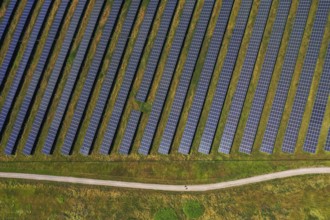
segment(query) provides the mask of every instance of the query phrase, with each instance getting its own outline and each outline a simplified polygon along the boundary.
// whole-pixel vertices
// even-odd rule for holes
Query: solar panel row
[[[191,41],[185,63],[183,69],[181,73],[180,80],[178,86],[176,90],[169,117],[163,134],[158,152],[164,154],[168,154],[170,149],[181,113],[188,90],[190,83],[200,51],[204,38],[212,11],[214,5],[214,1],[205,1],[199,19],[194,31],[194,34]],[[184,151],[186,149],[179,148],[179,152]]]
[[[192,104],[189,111],[188,116],[179,148],[187,149],[191,147],[203,107],[210,82],[215,66],[222,43],[222,41],[228,22],[231,10],[233,5],[233,1],[223,1],[216,25],[214,29],[204,63],[197,86]]]
[[[27,117],[28,112],[30,111],[31,105],[36,94],[36,91],[40,82],[41,75],[43,74],[46,68],[47,63],[50,58],[51,51],[55,44],[55,38],[59,30],[69,4],[69,0],[63,0],[59,6],[56,13],[55,17],[51,26],[41,54],[37,65],[33,74],[26,93],[15,120],[13,128],[10,134],[9,140],[7,144],[6,148],[13,150],[17,144],[18,138],[22,131],[22,127]]]
[[[158,64],[161,53],[164,46],[165,41],[172,19],[177,3],[177,1],[171,1],[167,2],[161,19],[159,28],[149,56],[148,61],[141,84],[137,94],[136,99],[142,102],[145,102],[148,95],[151,84],[156,68]],[[120,153],[124,154],[128,154],[131,145],[139,122],[141,113],[138,117],[136,111],[135,113],[131,112],[125,131],[124,136],[120,149]]]
[[[90,92],[93,86],[95,79],[96,76],[102,65],[103,59],[106,53],[108,47],[111,41],[112,40],[110,40],[114,32],[114,28],[117,22],[118,18],[119,12],[123,4],[123,0],[115,0],[112,4],[110,14],[107,19],[105,26],[104,26],[101,38],[97,46],[93,60],[86,79],[85,84],[83,88],[84,94],[88,95]],[[81,153],[86,155],[89,153],[89,149],[82,147],[80,150]],[[82,99],[86,100],[87,96],[83,95]],[[85,137],[89,136],[88,132]]]
[[[109,17],[106,25],[103,30],[104,30],[95,55],[88,73],[82,90],[78,101],[75,108],[74,113],[69,129],[66,134],[63,146],[61,152],[66,155],[70,154],[75,140],[76,136],[78,130],[87,105],[97,76],[102,65],[101,65],[110,41],[117,19],[120,10],[123,3],[122,1],[115,1],[112,6],[112,11]],[[130,7],[128,12],[128,16],[134,16],[136,12],[140,2],[136,3],[134,0]],[[126,24],[125,23],[123,29],[124,29]]]
[[[181,15],[180,21],[176,29],[175,33],[167,59],[165,65],[163,73],[158,88],[156,95],[149,118],[142,138],[141,145],[138,151],[141,154],[147,155],[149,152],[159,120],[168,91],[178,60],[179,56],[181,52],[184,41],[188,28],[195,6],[195,1],[190,0],[186,1]]]
[[[229,154],[231,149],[236,131],[247,92],[255,65],[257,58],[262,39],[266,24],[272,1],[266,0],[261,2],[258,9],[258,13],[255,20],[253,28],[252,33],[243,64],[238,82],[236,86],[236,90],[232,99],[230,109],[227,117],[225,126],[223,134],[221,140],[219,148],[219,152]],[[283,5],[290,5],[283,1],[280,2],[285,4]]]
[[[299,49],[301,44],[310,7],[311,3],[311,0],[303,0],[299,2],[299,3],[293,26],[290,37],[281,71],[280,78],[278,82],[274,100],[273,101],[265,132],[263,137],[262,144],[260,151],[271,154],[273,151],[277,134],[280,124],[282,115],[284,110],[285,104],[289,90],[292,77],[295,67],[297,58],[299,53]]]
[[[243,137],[240,146],[239,151],[249,154],[251,153],[253,144],[255,139],[263,108],[268,91],[268,90],[278,54],[288,15],[290,6],[290,2],[280,1],[277,11],[277,13],[272,29],[266,52],[262,66],[257,87],[255,93],[252,104],[247,121],[244,131]],[[300,10],[298,13],[302,13]]]
[[[73,40],[77,32],[77,28],[80,21],[83,17],[84,10],[87,2],[86,0],[82,0],[78,2],[73,15],[71,19],[64,41],[62,43],[61,49],[56,60],[55,65],[50,76],[46,89],[44,93],[39,107],[33,122],[32,128],[29,133],[28,138],[25,144],[23,151],[24,154],[29,155],[32,153],[36,144],[36,140],[49,107],[50,102],[51,102],[56,85],[63,68],[63,66],[68,57],[68,53],[73,43]]]
[[[125,130],[124,136],[120,146],[119,153],[127,155],[129,152],[131,148],[131,145],[135,135],[135,132],[139,123],[141,115],[141,112],[136,110],[132,110],[127,124],[127,128],[130,128]]]
[[[10,22],[13,16],[18,4],[18,1],[16,0],[11,0],[8,5],[6,9],[5,15],[2,18],[0,22],[0,45],[1,45],[8,29]]]
[[[330,151],[330,127],[328,133],[328,134],[325,146],[325,150],[328,151]]]
[[[5,102],[1,108],[0,117],[0,134],[6,125],[11,109],[15,100],[21,84],[23,76],[29,64],[30,59],[34,56],[31,56],[33,50],[36,44],[37,38],[44,22],[47,12],[50,7],[51,1],[50,0],[46,0],[40,10],[28,40],[27,45],[25,49],[21,60],[20,61],[17,71],[11,74],[15,75],[11,85],[7,94],[5,98]]]
[[[143,23],[142,23],[132,52],[130,58],[123,81],[120,89],[112,112],[113,112],[107,125],[106,131],[102,142],[100,152],[103,154],[108,154],[113,144],[115,135],[118,128],[118,125],[122,115],[132,83],[135,77],[136,71],[137,71],[147,38],[151,29],[152,24],[157,10],[159,1],[154,0],[149,2],[144,18]],[[98,99],[98,103],[103,102],[102,106],[96,105],[100,108],[95,108],[92,118],[93,119],[94,114],[99,122],[101,118],[102,112],[97,109],[101,109],[104,111],[106,100],[102,100]],[[107,87],[110,88],[114,77],[114,74],[117,70],[113,64],[114,71],[111,75],[111,79]],[[105,91],[104,96],[107,92],[109,94],[109,90]],[[111,73],[111,66],[108,72]],[[92,132],[95,133],[94,129]],[[119,63],[119,59],[117,62]]]
[[[295,149],[296,143],[297,138],[299,133],[300,127],[309,93],[314,73],[318,58],[319,52],[321,45],[325,29],[330,8],[330,1],[320,1],[318,7],[315,18],[312,32],[303,67],[295,97],[292,110],[290,116],[286,131],[282,145],[282,151],[284,152],[293,153]]]
[[[203,133],[198,151],[205,154],[209,153],[212,144],[219,120],[223,105],[234,68],[241,44],[245,31],[246,26],[250,12],[252,4],[252,0],[241,1],[241,5],[237,16],[236,21],[235,27],[229,43],[228,51],[225,58],[216,89],[212,102],[211,106]]]
[[[32,1],[27,1],[24,9],[15,28],[15,30],[11,39],[8,50],[4,56],[0,69],[0,87],[3,87],[3,83],[8,75],[10,71],[13,61],[16,55],[15,55],[20,45],[19,42],[21,38],[23,38],[24,34],[23,34],[29,20],[32,14],[33,13],[30,13],[33,9],[35,5],[36,1],[34,0],[30,0]]]
[[[136,98],[138,101],[145,102],[147,98],[154,75],[159,62],[160,56],[164,47],[166,38],[169,31],[169,28],[172,21],[174,12],[177,4],[176,0],[168,1],[164,10],[156,37],[148,59],[148,63],[147,63],[141,83],[140,87],[137,93]]]
[[[55,115],[51,123],[47,136],[46,141],[42,150],[43,153],[47,154],[51,154],[53,150],[54,144],[55,141],[66,110],[68,106],[74,88],[79,74],[82,68],[82,64],[84,63],[87,56],[87,51],[90,46],[92,37],[96,29],[96,24],[100,17],[102,8],[104,4],[104,0],[96,0],[95,5],[94,3],[93,9],[89,18],[87,26],[84,32],[84,34],[75,57],[67,80],[65,85],[58,105],[56,109]]]
[[[315,153],[317,146],[323,121],[326,111],[327,104],[330,93],[330,46],[328,45],[326,56],[323,68],[323,72],[319,82],[318,88],[313,108],[311,117],[309,122],[308,129],[304,144],[304,151],[312,153]]]
[[[81,154],[87,155],[89,154],[94,138],[96,132],[92,133],[91,130],[91,126],[96,131],[99,122],[96,122],[95,114],[96,110],[98,113],[103,111],[103,109],[100,105],[100,102],[106,103],[111,89],[112,82],[119,67],[126,47],[127,42],[133,26],[138,9],[139,9],[140,1],[133,1],[130,7],[126,18],[119,38],[114,52],[112,56],[108,71],[105,76],[101,89],[101,93],[99,94],[97,104],[94,109],[92,117],[89,124],[82,148],[80,150]],[[96,75],[92,75],[93,79],[88,84],[88,94],[86,89],[85,92],[86,96],[81,100],[79,100],[78,105],[82,110],[76,110],[74,115],[74,119],[72,119],[77,121],[71,123],[69,131],[69,138],[65,138],[64,146],[62,149],[62,153],[69,154],[72,148],[76,134],[79,128],[79,123],[82,118],[83,114],[83,109],[86,105],[90,95],[91,89],[95,80]],[[90,145],[86,145],[86,141],[90,142]]]

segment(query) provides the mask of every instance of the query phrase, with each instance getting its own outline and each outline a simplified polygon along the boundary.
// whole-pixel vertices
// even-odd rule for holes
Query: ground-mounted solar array
[[[10,0],[6,4],[6,10],[0,19],[0,130],[2,151],[6,155],[54,154],[91,156],[98,155],[138,155],[142,157],[149,155],[222,155],[230,158],[231,154],[253,157],[255,151],[263,151],[265,157],[269,157],[276,151],[288,156],[298,150],[312,156],[318,152],[330,151],[330,113],[330,67],[329,63],[330,23],[330,2],[326,0],[313,1],[309,0],[269,0],[215,1],[135,0],[130,1],[112,0],[71,1],[67,0],[21,1]]]

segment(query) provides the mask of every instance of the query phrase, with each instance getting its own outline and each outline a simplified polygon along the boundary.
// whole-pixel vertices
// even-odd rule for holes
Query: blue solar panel
[[[189,47],[189,49],[180,79],[175,95],[169,117],[163,134],[158,152],[164,154],[168,154],[174,137],[179,119],[190,83],[200,51],[208,25],[214,4],[214,1],[209,1],[204,2],[204,3],[198,22],[195,28],[193,37]],[[179,152],[187,150],[179,147]]]
[[[329,128],[328,132],[327,141],[326,139],[325,149],[326,151],[330,151],[330,128]]]
[[[144,18],[143,22],[140,28],[139,33],[132,52],[130,58],[124,78],[115,103],[114,105],[113,112],[108,123],[106,131],[101,146],[100,152],[103,154],[108,154],[111,148],[118,126],[120,120],[123,112],[132,83],[135,77],[136,72],[144,49],[145,44],[155,16],[159,1],[154,0],[149,2]],[[106,104],[107,99],[103,100],[99,98],[95,109],[91,121],[99,123]],[[109,71],[110,75],[109,78],[112,78],[106,86],[108,88],[105,90],[101,90],[101,94],[100,96],[104,95],[109,94],[109,90],[112,86],[114,76],[117,69],[114,65],[110,66]],[[87,130],[91,135],[95,136],[96,130],[92,126]],[[91,146],[92,142],[87,140],[83,143],[88,145],[86,146]]]
[[[88,103],[95,81],[98,71],[100,67],[93,67],[91,68],[84,85],[82,93],[77,104],[71,124],[65,139],[63,148],[62,149],[62,153],[68,155],[71,151],[81,122],[83,118],[84,111]],[[122,29],[121,35],[117,43],[115,51],[112,56],[112,60],[110,66],[114,65],[118,68],[121,59],[127,42],[140,4],[140,1],[133,1],[130,6],[125,22]],[[109,78],[109,73],[105,76],[101,90],[103,90],[103,87],[107,85]],[[98,102],[100,99],[104,100],[107,94],[103,94],[98,96]],[[91,139],[89,132],[87,132],[85,138]],[[117,2],[115,7],[119,9],[121,3]],[[103,54],[98,59],[103,57],[105,54],[105,48],[102,50]],[[97,64],[100,65],[100,61],[96,60],[95,65]],[[87,154],[89,153],[89,149],[86,149]],[[83,153],[82,147],[81,152]]]
[[[261,116],[268,90],[278,54],[288,15],[290,6],[290,3],[281,1],[277,10],[276,18],[272,28],[272,32],[269,40],[266,52],[260,74],[258,83],[246,125],[240,147],[239,151],[249,154],[251,153]],[[304,13],[304,12],[308,14],[308,10],[303,11],[298,11],[298,13]]]
[[[36,115],[33,122],[32,128],[29,133],[27,141],[23,150],[23,154],[30,155],[32,152],[36,143],[36,140],[42,125],[44,119],[49,107],[49,105],[52,99],[53,93],[67,57],[75,36],[77,32],[76,32],[78,25],[83,17],[84,10],[87,4],[87,0],[80,0],[77,5],[75,9],[74,13],[72,17],[64,40],[62,43],[61,49],[59,53],[53,69],[51,74],[44,94],[43,95],[41,102]]]
[[[18,4],[18,1],[16,0],[11,0],[8,5],[6,9],[6,11],[4,17],[1,18],[0,25],[0,46],[2,43],[9,26],[9,24],[13,16]]]
[[[92,41],[91,40],[93,34],[96,29],[96,24],[101,14],[101,10],[104,4],[104,0],[96,0],[87,25],[82,41],[80,42],[78,50],[73,62],[70,72],[63,91],[53,119],[47,135],[46,141],[42,151],[46,154],[51,154],[58,132],[60,126],[62,122],[64,114],[66,110],[79,74],[81,71],[82,65],[86,59],[88,49]]]
[[[23,11],[16,26],[15,30],[11,39],[8,50],[7,51],[1,64],[0,71],[0,87],[2,87],[2,84],[5,79],[9,73],[10,70],[12,65],[15,54],[18,49],[20,44],[18,44],[21,39],[24,36],[23,33],[29,19],[32,13],[30,13],[33,9],[35,5],[36,1],[34,0],[30,0],[32,1],[27,1],[27,2]]]
[[[282,67],[281,75],[277,85],[277,88],[274,100],[273,99],[272,107],[263,139],[262,144],[260,151],[267,153],[272,153],[275,143],[276,138],[285,104],[291,81],[294,71],[299,50],[304,32],[309,10],[311,4],[311,0],[302,0],[299,4],[295,18],[288,45],[287,50]]]
[[[228,22],[231,10],[233,5],[233,1],[223,1],[222,4],[220,13],[218,17],[216,25],[212,35],[207,54],[205,59],[203,68],[201,72],[194,98],[188,116],[179,148],[191,148],[192,144],[203,107],[210,82],[215,66],[222,43],[222,41]]]
[[[220,76],[211,106],[206,123],[200,144],[199,148],[199,152],[203,153],[208,154],[211,148],[218,123],[222,109],[223,103],[226,97],[227,91],[231,78],[239,51],[243,37],[250,12],[252,2],[251,0],[241,1],[241,6],[236,19],[236,23],[231,38],[228,49],[220,75]]]
[[[315,153],[317,146],[323,121],[326,111],[327,104],[330,93],[330,46],[328,45],[325,61],[323,68],[323,72],[318,86],[318,89],[314,103],[311,118],[309,122],[308,129],[306,137],[304,144],[304,151],[312,153]]]
[[[132,110],[127,124],[127,128],[126,128],[122,142],[120,146],[119,153],[124,154],[129,154],[130,148],[135,135],[135,132],[139,123],[141,115],[141,112],[136,110]]]
[[[219,148],[219,152],[229,154],[231,149],[243,106],[250,82],[257,58],[267,20],[271,4],[272,1],[261,1],[253,28],[251,37],[239,78],[234,95],[232,99],[230,109],[227,117],[225,126],[223,134],[221,140]],[[280,1],[280,10],[285,11],[287,16],[290,6],[290,2]]]
[[[13,81],[7,94],[5,98],[5,101],[1,109],[0,116],[0,133],[1,133],[7,121],[9,112],[10,112],[18,91],[20,87],[21,81],[29,63],[29,61],[32,57],[31,55],[34,48],[36,44],[37,38],[42,27],[45,18],[51,3],[51,0],[45,1],[39,13],[28,40],[26,48],[25,47],[24,53],[20,62],[17,70],[14,74],[15,74]]]
[[[8,115],[10,112],[20,87],[21,82],[29,63],[33,56],[31,56],[33,50],[36,44],[37,39],[40,31],[42,27],[52,1],[50,0],[46,0],[40,10],[37,18],[30,35],[22,58],[20,62],[17,71],[13,74],[15,74],[13,81],[7,94],[5,100],[5,102],[1,109],[0,116],[0,133],[5,125],[8,119]],[[10,147],[5,150],[6,154],[11,154],[13,149]]]
[[[91,65],[89,69],[84,85],[74,112],[73,120],[71,122],[68,133],[66,135],[64,145],[60,151],[64,154],[69,154],[75,137],[76,132],[80,123],[80,121],[84,112],[95,81],[96,77],[97,76],[110,41],[115,26],[117,22],[118,15],[124,1],[114,1],[112,5],[110,14],[105,25],[100,41],[97,46],[97,48]]]
[[[17,116],[16,117],[13,128],[10,135],[8,143],[6,148],[10,149],[14,149],[17,143],[19,134],[20,134],[23,125],[27,115],[31,107],[31,103],[33,102],[33,97],[35,96],[40,80],[41,76],[45,69],[49,58],[50,58],[50,52],[55,44],[55,38],[59,30],[60,25],[64,17],[65,12],[69,4],[69,0],[64,0],[66,1],[62,1],[57,11],[51,27],[50,28],[47,38],[45,42],[44,47],[35,70],[32,77],[23,101],[21,105]]]
[[[294,101],[293,106],[284,138],[282,146],[282,151],[284,152],[293,153],[295,149],[296,143],[297,138],[299,133],[300,127],[309,93],[319,53],[325,29],[330,8],[330,1],[320,1],[316,14],[309,44],[305,58],[305,60],[299,82]]]
[[[101,65],[100,65],[106,50],[107,46],[110,42],[110,39],[112,35],[112,31],[115,24],[115,22],[122,4],[122,1],[115,1],[112,6],[111,12],[110,16],[109,16],[106,24],[104,30],[107,30],[107,32],[103,31],[103,33],[97,50],[96,51],[97,55],[93,57],[97,57],[93,60],[92,66],[90,69],[91,74],[94,74],[94,78],[90,77],[90,81],[91,80],[89,83],[90,86],[93,82],[94,84],[95,77]],[[87,155],[89,154],[90,148],[86,148],[83,146],[80,150],[81,153]],[[86,139],[87,138],[91,138],[87,132],[85,138]],[[99,125],[94,125],[97,126]]]
[[[165,41],[173,16],[177,3],[177,1],[169,1],[167,3],[162,16],[155,41],[151,50],[145,72],[136,98],[140,101],[144,102],[148,95],[149,90],[156,68],[158,64],[161,52],[164,46]],[[132,142],[138,125],[139,120],[135,115],[138,113],[131,113],[129,118],[129,122],[126,127],[123,141],[121,147],[120,152],[124,154],[130,151],[126,149],[130,147]]]
[[[196,1],[186,1],[182,12],[179,24],[177,28],[172,42],[170,51],[168,56],[166,62],[163,73],[156,95],[149,118],[143,136],[142,140],[141,145],[138,151],[141,154],[148,155],[153,139],[165,101],[168,91],[178,60],[188,28],[195,6]]]
[[[166,38],[169,30],[170,25],[174,16],[173,15],[177,4],[177,0],[172,0],[174,1],[168,1],[165,8],[162,16],[161,21],[153,46],[151,50],[143,77],[140,87],[136,96],[137,101],[145,102],[147,98],[150,88],[152,82],[154,77],[155,72],[159,62],[160,56],[163,50],[165,43]]]

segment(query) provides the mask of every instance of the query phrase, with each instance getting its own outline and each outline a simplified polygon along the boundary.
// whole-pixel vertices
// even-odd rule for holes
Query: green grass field
[[[144,191],[85,186],[48,183],[38,183],[26,181],[0,180],[0,217],[6,219],[80,219],[153,219],[157,220],[166,219],[172,220],[177,219],[328,219],[330,212],[328,204],[330,187],[330,176],[305,176],[273,181],[241,187],[204,193],[168,193],[153,191]]]
[[[163,130],[164,130],[192,37],[204,1],[198,1],[167,99],[151,151],[149,156],[142,156],[137,153],[150,111],[185,1],[178,2],[173,23],[170,30],[147,102],[142,104],[135,100],[166,3],[166,0],[161,1],[128,101],[120,123],[114,146],[109,156],[99,155],[98,151],[119,90],[122,83],[126,68],[149,0],[143,0],[111,96],[96,139],[93,151],[89,157],[82,156],[79,151],[109,64],[131,1],[125,1],[100,73],[83,121],[72,155],[68,157],[61,155],[60,150],[91,63],[104,26],[111,9],[112,0],[107,1],[93,40],[62,125],[53,155],[47,157],[41,151],[55,111],[49,111],[33,156],[26,156],[21,153],[25,143],[56,59],[78,0],[73,0],[46,70],[44,74],[30,115],[27,121],[15,155],[10,157],[0,153],[0,171],[35,173],[147,182],[172,183],[206,183],[234,179],[293,168],[315,166],[330,166],[330,152],[323,151],[330,120],[330,114],[326,115],[321,132],[317,153],[311,154],[302,151],[303,146],[324,61],[326,49],[330,41],[330,14],[324,37],[296,148],[296,152],[292,155],[284,153],[280,150],[307,48],[318,1],[313,1],[298,58],[274,152],[270,155],[259,152],[270,109],[276,90],[295,14],[299,0],[293,0],[264,109],[251,155],[241,154],[238,150],[251,105],[278,6],[279,0],[274,0],[246,99],[231,153],[226,155],[217,152],[223,130],[244,59],[260,0],[255,0],[239,54],[218,127],[211,154],[204,155],[197,152],[202,133],[233,30],[238,11],[242,0],[235,1],[210,87],[190,155],[186,156],[177,152],[189,110],[191,106],[203,64],[221,6],[223,1],[217,0],[215,5],[188,93],[170,154],[166,156],[157,153]],[[49,218],[56,219],[60,218],[77,219],[96,217],[102,219],[112,216],[118,219],[160,219],[164,215],[175,216],[179,219],[187,218],[183,208],[186,201],[197,201],[205,207],[203,218],[214,219],[218,216],[228,219],[240,218],[257,219],[280,219],[286,216],[297,220],[302,216],[310,216],[310,219],[319,219],[330,215],[330,210],[326,205],[330,188],[329,177],[323,176],[293,178],[204,194],[177,194],[153,192],[146,192],[131,190],[106,189],[95,187],[89,187],[14,181],[1,181],[0,196],[2,216],[24,217],[36,215],[38,211],[41,217],[46,217],[49,210],[68,208],[64,211],[50,213]],[[7,126],[0,143],[2,153],[7,142],[15,120],[42,50],[52,21],[60,1],[55,0],[31,64],[24,78],[24,82],[15,103]],[[53,100],[50,109],[55,109],[58,103],[93,7],[95,0],[90,0],[84,20],[80,26]],[[140,109],[143,114],[131,152],[129,156],[123,156],[117,153],[132,109]],[[0,105],[2,107],[21,58],[38,11],[44,1],[38,1],[20,48],[10,75],[0,96]],[[0,64],[4,58],[3,54],[8,48],[11,35],[27,0],[21,0],[0,51]],[[0,6],[0,18],[4,15],[7,0]],[[289,202],[293,197],[297,203],[296,208]],[[3,211],[7,208],[14,210],[11,214]],[[326,111],[330,113],[330,97]],[[42,204],[47,204],[45,208],[36,210]],[[88,201],[94,201],[96,205],[92,206]],[[316,206],[319,201],[322,207]],[[236,215],[230,216],[234,211]]]

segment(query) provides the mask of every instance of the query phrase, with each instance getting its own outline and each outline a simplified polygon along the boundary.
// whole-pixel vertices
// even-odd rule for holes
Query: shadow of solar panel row
[[[183,69],[181,73],[180,80],[178,86],[176,90],[169,117],[163,134],[158,152],[164,154],[168,154],[177,128],[177,126],[186,97],[190,83],[201,48],[211,15],[214,4],[214,1],[209,0],[204,3],[198,22],[194,30],[194,33],[190,44],[189,49]],[[185,149],[179,148],[179,152],[187,150]]]
[[[30,155],[32,152],[36,144],[36,140],[38,136],[43,122],[53,96],[54,91],[61,73],[62,73],[63,66],[67,59],[69,51],[73,43],[73,40],[77,32],[77,28],[83,16],[85,10],[85,6],[87,5],[85,0],[78,1],[78,2],[73,15],[70,22],[64,41],[62,42],[61,49],[56,60],[55,65],[49,78],[48,83],[37,112],[33,122],[32,128],[29,133],[27,141],[23,150],[23,154]]]
[[[11,74],[15,74],[14,78],[7,94],[6,93],[5,101],[1,109],[0,116],[0,133],[3,129],[7,122],[10,112],[20,88],[23,76],[24,75],[33,56],[32,53],[36,45],[36,42],[45,19],[51,4],[52,0],[46,0],[43,4],[40,10],[28,40],[27,45],[24,51],[22,58],[19,63],[18,68],[16,72]],[[6,154],[12,154],[12,148],[6,148]]]
[[[6,11],[4,17],[1,18],[0,25],[0,45],[1,45],[5,36],[10,25],[9,25],[15,12],[18,5],[19,1],[15,0],[11,0],[8,5],[6,9]]]
[[[330,128],[329,128],[328,132],[327,141],[326,139],[325,149],[326,151],[330,151]]]
[[[172,21],[174,12],[177,5],[177,0],[168,1],[164,10],[158,30],[157,35],[154,41],[150,54],[148,58],[148,62],[138,91],[136,97],[137,101],[145,102],[147,98],[154,76],[157,67],[159,62],[160,56],[163,50],[165,43],[166,38]]]
[[[242,1],[236,20],[235,28],[234,28],[229,44],[227,53],[225,58],[217,85],[216,90],[212,102],[211,106],[203,133],[198,151],[205,154],[209,153],[211,148],[219,120],[223,105],[231,78],[236,62],[239,51],[241,44],[245,31],[246,25],[249,17],[250,11],[252,4],[252,0]]]
[[[22,127],[26,119],[31,107],[31,103],[33,103],[33,99],[36,94],[36,90],[40,82],[41,75],[43,74],[46,68],[46,65],[51,56],[51,51],[55,44],[55,38],[59,31],[61,24],[63,21],[69,4],[69,0],[63,0],[58,8],[54,19],[52,24],[50,28],[41,54],[37,65],[35,70],[33,74],[26,93],[15,120],[13,128],[10,134],[9,140],[7,144],[6,148],[14,150],[14,149],[17,144],[19,135],[22,131]]]
[[[167,2],[161,19],[159,28],[149,56],[148,61],[141,84],[136,97],[138,101],[144,102],[146,101],[154,74],[160,58],[161,52],[165,43],[165,41],[173,16],[177,3],[177,1],[171,1]],[[124,154],[128,154],[139,122],[141,113],[137,118],[137,114],[134,109],[132,113],[131,111],[128,122],[126,126],[124,136],[121,145],[120,149],[120,153]]]
[[[315,69],[317,62],[326,25],[330,7],[330,1],[320,1],[318,7],[315,18],[312,31],[311,36],[304,63],[295,97],[292,109],[284,138],[282,145],[282,151],[285,152],[292,153],[294,152],[302,120],[310,90]]]
[[[219,151],[226,154],[230,153],[236,131],[242,110],[250,82],[253,73],[259,50],[263,36],[266,24],[272,1],[265,0],[260,3],[255,21],[253,27],[252,33],[246,53],[244,62],[241,70],[240,75],[238,82],[236,86],[236,90],[232,99],[230,109],[227,117],[225,126],[224,130],[219,147]],[[280,5],[289,6],[286,8],[280,7],[280,9],[284,9],[287,13],[290,6],[290,3],[281,0]]]
[[[20,46],[19,42],[24,36],[24,31],[27,26],[31,16],[34,13],[30,13],[32,12],[35,6],[36,2],[35,0],[30,0],[32,1],[27,1],[27,2],[23,11],[16,26],[7,51],[5,55],[1,64],[0,71],[0,87],[3,87],[3,83],[7,77],[9,73],[15,57],[17,55],[15,55]]]
[[[324,64],[323,68],[323,72],[319,82],[318,88],[313,108],[311,117],[309,122],[308,129],[304,144],[304,151],[312,153],[315,153],[317,147],[321,129],[322,127],[323,121],[326,111],[327,104],[330,93],[330,45],[328,45]]]
[[[214,29],[204,63],[197,86],[197,87],[193,101],[189,111],[188,116],[179,148],[190,149],[192,144],[200,117],[203,107],[210,82],[218,57],[219,53],[222,43],[223,38],[228,22],[231,11],[233,5],[233,1],[223,1],[216,25]]]
[[[258,83],[252,103],[252,104],[247,121],[244,131],[243,137],[240,146],[239,151],[244,153],[251,154],[252,148],[256,135],[265,101],[277,58],[279,51],[290,7],[290,2],[280,1],[277,11],[277,13],[272,29],[266,52],[261,69]],[[298,11],[298,13],[302,13],[305,11]],[[307,14],[309,10],[305,10]]]
[[[58,131],[63,119],[66,110],[70,100],[75,85],[79,74],[81,73],[82,65],[85,61],[87,54],[89,48],[92,41],[91,39],[95,32],[97,22],[101,16],[101,11],[104,5],[104,0],[96,0],[95,5],[94,3],[93,9],[89,18],[87,26],[84,32],[84,34],[79,46],[77,53],[75,57],[67,80],[66,81],[59,103],[56,109],[55,115],[51,123],[47,136],[46,141],[42,150],[43,153],[47,154],[51,154],[53,150],[55,140],[58,134]]]
[[[159,120],[160,116],[162,112],[165,101],[172,78],[177,65],[178,60],[183,46],[184,41],[192,16],[195,6],[196,2],[188,0],[185,3],[180,19],[180,21],[176,29],[174,37],[172,42],[170,51],[168,55],[164,69],[158,88],[149,118],[142,138],[141,145],[138,151],[140,154],[147,155],[149,152]]]
[[[127,155],[129,154],[131,148],[132,142],[136,133],[135,132],[139,123],[141,115],[141,112],[136,110],[132,110],[130,114],[129,121],[128,119],[127,127],[124,134],[123,139],[120,145],[119,153]],[[128,128],[130,129],[127,129]]]
[[[274,99],[272,103],[271,111],[268,119],[260,150],[260,151],[271,154],[273,151],[277,134],[280,124],[285,105],[291,82],[300,48],[310,7],[312,1],[308,0],[303,0],[299,2],[298,7],[287,48],[281,71],[280,78],[277,84],[277,87]]]
[[[107,50],[110,43],[110,40],[113,34],[114,28],[117,22],[119,16],[119,12],[122,6],[123,1],[114,1],[112,5],[110,15],[104,28],[102,34],[100,42],[99,42],[91,65],[88,73],[82,90],[80,94],[79,99],[76,105],[73,117],[68,131],[65,137],[64,144],[61,150],[62,154],[69,155],[71,152],[73,143],[74,143],[77,131],[84,113],[90,97],[92,90],[94,86],[95,80],[102,66],[101,65]],[[128,14],[131,12],[129,10]],[[134,3],[131,4],[134,5]],[[135,6],[132,7],[135,8]]]
[[[131,89],[132,83],[135,77],[145,45],[147,41],[149,33],[151,29],[156,11],[158,7],[159,1],[154,0],[149,2],[144,18],[140,28],[139,33],[133,48],[123,81],[121,86],[116,100],[114,105],[113,112],[116,114],[112,114],[109,121],[107,125],[106,131],[101,146],[100,152],[103,154],[108,154],[112,147],[114,140],[115,135],[117,131],[119,122],[121,118],[127,99],[129,93]],[[99,122],[101,118],[102,112],[95,112],[98,118]],[[102,102],[102,109],[104,109],[105,105],[104,106]],[[112,80],[108,88],[111,86],[113,79]],[[98,103],[101,101],[98,99]],[[107,102],[104,100],[104,104]],[[97,131],[93,131],[94,134]],[[117,71],[117,67],[115,72]],[[113,78],[113,74],[111,74]],[[111,70],[108,71],[111,72]]]

